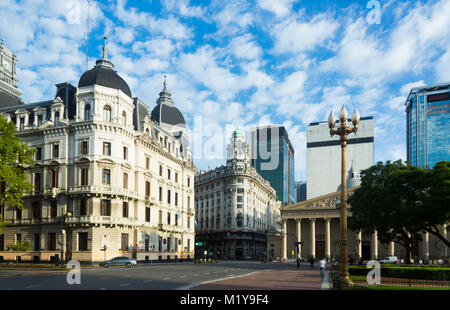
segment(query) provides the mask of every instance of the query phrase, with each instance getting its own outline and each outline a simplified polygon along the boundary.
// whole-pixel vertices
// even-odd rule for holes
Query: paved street
[[[253,286],[253,289],[263,289],[262,283],[267,283],[267,288],[290,289],[298,289],[291,283],[298,282],[298,288],[313,289],[321,289],[322,280],[317,269],[311,270],[306,266],[302,266],[301,270],[297,270],[295,264],[289,263],[284,264],[274,263],[265,264],[257,262],[231,262],[227,261],[211,264],[195,264],[191,263],[181,264],[163,264],[143,265],[130,268],[109,268],[81,269],[81,285],[69,285],[66,281],[66,273],[50,272],[44,274],[24,275],[24,272],[14,271],[9,272],[2,270],[2,276],[0,280],[0,290],[70,290],[74,289],[89,290],[162,290],[185,289],[231,289],[223,286],[232,283],[237,290],[239,285],[243,289],[251,287],[251,282],[258,283],[259,287]],[[216,282],[220,284],[220,288],[211,286]],[[286,281],[293,278],[298,279],[293,282]],[[301,287],[299,280],[305,284]],[[244,284],[235,281],[244,281]],[[277,284],[281,281],[283,285]]]

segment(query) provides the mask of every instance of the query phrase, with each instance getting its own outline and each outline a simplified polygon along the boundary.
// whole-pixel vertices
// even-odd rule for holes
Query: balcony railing
[[[70,187],[69,192],[69,194],[90,193],[109,194],[119,196],[126,196],[138,199],[138,197],[137,193],[129,189],[110,187],[110,186],[88,185],[86,186],[74,186]]]
[[[139,219],[129,218],[120,217],[102,216],[94,216],[90,215],[92,216],[79,216],[67,217],[65,222],[68,224],[105,224],[126,225],[136,225],[139,223]]]

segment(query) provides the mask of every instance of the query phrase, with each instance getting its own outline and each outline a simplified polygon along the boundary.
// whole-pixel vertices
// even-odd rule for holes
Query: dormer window
[[[37,118],[37,125],[40,126],[42,125],[43,121],[43,115],[38,115]]]
[[[86,104],[84,114],[84,119],[86,120],[90,120],[90,118],[91,108],[89,104]]]
[[[23,117],[22,116],[19,120],[19,129],[22,130],[24,129],[25,122],[25,118]]]
[[[106,105],[105,107],[104,105],[103,114],[103,120],[106,121],[111,122],[111,110],[110,106]]]
[[[60,115],[59,111],[56,111],[55,114],[55,124],[58,120],[59,122]]]

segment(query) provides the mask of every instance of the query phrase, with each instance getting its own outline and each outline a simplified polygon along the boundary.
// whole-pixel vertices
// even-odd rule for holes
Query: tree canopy
[[[355,190],[349,200],[351,215],[349,219],[349,227],[353,230],[361,230],[365,233],[370,233],[376,230],[381,243],[388,243],[393,241],[405,247],[407,256],[405,261],[409,262],[412,245],[417,241],[421,240],[423,231],[432,233],[448,246],[450,242],[444,236],[438,226],[450,221],[450,162],[440,162],[432,169],[421,169],[417,167],[404,164],[400,161],[392,162],[388,161],[385,164],[381,162],[361,172],[361,187]]]
[[[24,171],[25,167],[32,165],[33,159],[34,149],[30,149],[26,143],[22,143],[20,138],[15,135],[16,129],[13,122],[9,121],[9,122],[0,114],[0,209],[2,212],[0,215],[0,222],[3,222],[3,213],[6,206],[8,206],[23,210],[23,196],[27,191],[31,191],[32,187],[31,183],[27,181]]]

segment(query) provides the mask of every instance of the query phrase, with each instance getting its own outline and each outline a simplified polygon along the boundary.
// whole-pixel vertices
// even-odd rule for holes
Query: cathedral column
[[[301,242],[301,219],[296,219],[296,230],[297,242]],[[302,245],[300,244],[298,245],[298,249],[297,258],[300,259],[301,257],[301,249]]]
[[[443,237],[447,239],[447,224],[443,224],[442,227],[442,233]],[[448,256],[448,248],[444,243],[443,248],[443,254],[444,258],[447,258]]]
[[[287,257],[287,221],[285,218],[282,222],[283,228],[282,235],[281,254],[281,261],[286,261]]]
[[[357,234],[357,253],[358,259],[361,259],[362,257],[362,233],[360,229]]]
[[[373,248],[372,254],[372,258],[370,259],[378,259],[378,244],[377,231],[375,230],[372,235],[372,250]]]
[[[316,256],[315,249],[315,241],[316,243],[315,236],[315,223],[316,219],[315,218],[311,218],[310,221],[310,242],[311,240],[310,249],[310,253],[313,258],[317,257]]]
[[[423,252],[422,254],[424,259],[428,259],[429,257],[429,234],[428,232],[424,232],[423,235]]]
[[[329,218],[325,218],[325,256],[327,260],[330,259],[331,255],[330,250],[330,225],[331,219]]]
[[[388,256],[394,256],[395,254],[395,246],[394,242],[390,242],[388,246]]]

